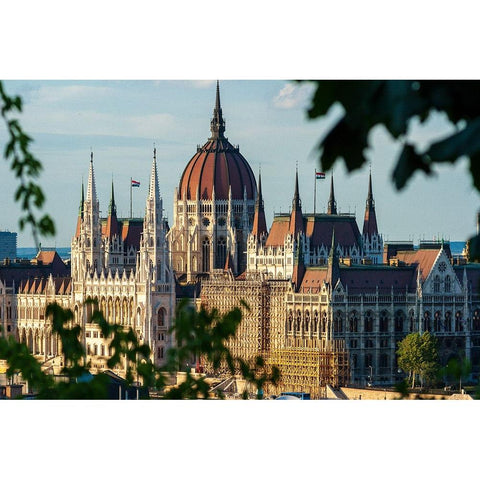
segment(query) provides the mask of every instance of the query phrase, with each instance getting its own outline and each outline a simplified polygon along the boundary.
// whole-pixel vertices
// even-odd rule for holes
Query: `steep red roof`
[[[403,262],[407,265],[414,265],[419,267],[421,271],[421,277],[423,281],[428,277],[436,259],[439,253],[439,249],[419,249],[415,251],[401,251],[397,252],[396,257],[399,261]]]
[[[266,246],[277,246],[284,245],[285,235],[289,232],[289,228],[290,216],[275,216],[266,242]]]
[[[321,288],[324,281],[327,281],[327,267],[311,267],[306,269],[303,278],[302,282],[299,288],[299,291],[305,293],[319,293]]]

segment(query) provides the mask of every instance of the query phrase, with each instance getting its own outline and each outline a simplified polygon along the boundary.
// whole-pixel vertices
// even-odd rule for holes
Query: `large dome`
[[[246,189],[247,200],[256,200],[256,181],[252,170],[246,159],[240,153],[238,147],[233,146],[224,135],[225,129],[225,123],[222,116],[222,110],[220,104],[219,86],[217,81],[216,102],[211,123],[211,136],[203,146],[198,148],[196,153],[187,165],[180,179],[178,196],[181,200],[193,200],[197,198],[197,192],[201,200],[211,200],[213,189],[215,190],[215,200],[227,200],[229,195],[229,189],[231,186],[232,200],[240,200],[244,198],[244,189]]]

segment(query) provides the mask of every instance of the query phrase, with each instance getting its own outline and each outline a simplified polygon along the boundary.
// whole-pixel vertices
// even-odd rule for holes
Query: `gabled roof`
[[[336,244],[343,247],[361,246],[361,236],[354,215],[339,215],[317,214],[315,215],[308,215],[306,221],[306,233],[310,240],[310,247],[318,247],[322,245],[331,247],[333,230],[335,230],[335,234]]]
[[[419,249],[414,251],[401,251],[397,252],[396,257],[400,262],[404,262],[406,266],[407,265],[411,265],[415,266],[420,269],[421,273],[421,277],[422,281],[426,279],[430,273],[437,258],[439,253],[440,249]]]
[[[392,290],[399,293],[405,293],[407,288],[410,293],[416,290],[416,269],[414,266],[402,267],[393,267],[374,265],[356,266],[344,267],[340,266],[340,280],[343,286],[348,288],[348,292],[352,294],[363,293],[375,293],[378,287],[379,293],[390,294]]]

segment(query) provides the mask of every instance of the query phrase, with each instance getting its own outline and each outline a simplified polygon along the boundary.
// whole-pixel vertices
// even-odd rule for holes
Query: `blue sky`
[[[129,177],[141,182],[141,187],[133,192],[133,214],[142,216],[154,144],[156,145],[160,176],[159,180],[166,216],[172,221],[173,193],[183,170],[199,145],[207,140],[215,96],[215,80],[103,81],[48,81],[20,80],[4,82],[8,93],[22,95],[24,102],[24,112],[21,117],[22,126],[34,138],[33,151],[45,166],[40,181],[47,195],[46,210],[55,218],[58,234],[54,240],[44,239],[43,245],[69,246],[76,224],[82,178],[86,181],[91,147],[94,153],[94,163],[101,210],[105,212],[108,206],[111,182],[113,177],[118,213],[123,216],[129,215]],[[271,222],[274,212],[287,211],[291,204],[295,166],[298,161],[300,190],[304,211],[312,211],[315,161],[314,148],[325,129],[339,113],[339,108],[334,108],[325,120],[307,121],[306,113],[311,89],[308,84],[300,85],[281,80],[220,80],[222,108],[226,122],[226,135],[233,144],[237,144],[256,174],[261,166],[267,222]],[[394,191],[390,176],[398,146],[380,126],[371,136],[368,154],[371,163],[379,229],[389,241],[441,237],[452,240],[464,240],[475,231],[475,216],[479,198],[471,186],[466,161],[437,169],[437,176],[428,179],[422,174],[417,174],[401,194]],[[335,190],[339,211],[355,213],[361,229],[367,190],[368,167],[348,176],[342,162],[334,169]],[[18,232],[17,219],[20,211],[12,200],[16,183],[4,162],[0,170],[6,181],[0,193],[1,205],[8,205],[0,217],[0,228]],[[426,125],[421,127],[413,120],[409,135],[420,146],[425,146],[429,138],[439,138],[452,128],[441,115],[433,115]],[[329,192],[329,175],[326,181],[317,181],[317,213],[325,210]],[[34,245],[29,231],[19,232],[18,246]],[[6,138],[2,125],[0,140]]]

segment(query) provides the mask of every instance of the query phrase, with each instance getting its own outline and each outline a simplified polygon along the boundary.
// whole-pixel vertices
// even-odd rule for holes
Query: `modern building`
[[[17,257],[17,233],[15,232],[4,231],[0,231],[0,263],[6,259],[13,260]]]

